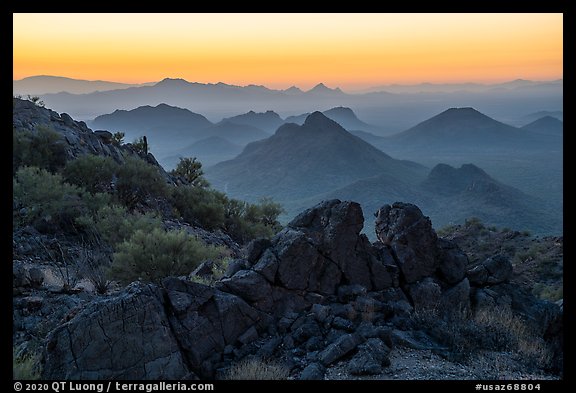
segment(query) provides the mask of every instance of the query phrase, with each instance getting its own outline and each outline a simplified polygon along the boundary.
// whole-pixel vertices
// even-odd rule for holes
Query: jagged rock
[[[228,266],[224,275],[226,277],[231,277],[239,271],[247,268],[247,261],[242,259],[234,259],[228,263]]]
[[[302,370],[299,380],[323,380],[326,371],[325,367],[318,363],[311,363]]]
[[[346,334],[337,339],[334,343],[331,344],[319,354],[319,360],[324,366],[328,366],[333,363],[345,356],[352,351],[362,342],[362,338],[356,334]]]
[[[468,259],[466,255],[455,243],[442,239],[438,239],[437,245],[439,250],[438,254],[439,264],[439,271],[443,279],[449,284],[455,284],[459,282],[464,278],[466,271],[466,267],[468,264]]]
[[[258,260],[264,251],[269,248],[272,244],[270,240],[265,238],[260,239],[256,239],[250,242],[246,248],[246,257],[247,261],[251,264]]]
[[[378,338],[370,338],[364,343],[358,346],[358,351],[351,360],[348,365],[348,369],[352,375],[376,375],[382,373],[382,368],[390,365],[390,361],[388,357],[390,350],[382,340]]]
[[[310,311],[315,318],[319,323],[324,323],[328,318],[331,313],[330,307],[324,305],[318,304],[313,304]]]
[[[406,203],[397,202],[391,205],[385,205],[379,209],[376,215],[375,231],[378,239],[384,244],[390,246],[393,251],[403,277],[407,283],[413,283],[421,279],[432,275],[439,265],[435,255],[437,236],[432,227],[430,219],[424,216],[417,206]]]
[[[222,279],[218,285],[225,291],[234,294],[251,303],[256,307],[261,310],[268,312],[273,308],[272,288],[268,281],[260,274],[251,270],[240,270],[233,277]]]
[[[433,310],[439,305],[441,296],[441,288],[432,278],[428,277],[420,281],[410,285],[409,288],[409,292],[415,311],[429,310]]]
[[[334,328],[350,332],[354,330],[354,324],[350,320],[337,316],[332,320],[331,325]]]
[[[97,136],[106,144],[108,144],[112,143],[112,137],[113,137],[112,133],[106,130],[95,130],[94,133]]]
[[[479,286],[492,285],[502,283],[507,281],[511,278],[513,271],[512,265],[509,259],[502,255],[497,255],[487,259],[477,266],[467,272],[466,274],[471,284]]]
[[[44,356],[43,379],[180,379],[190,374],[166,314],[161,291],[157,288],[136,283],[130,286],[118,296],[90,304],[71,320],[52,331],[48,337]]]
[[[356,297],[366,295],[367,291],[365,287],[355,284],[357,285],[343,285],[338,288],[338,299],[341,303],[345,303],[355,299]]]

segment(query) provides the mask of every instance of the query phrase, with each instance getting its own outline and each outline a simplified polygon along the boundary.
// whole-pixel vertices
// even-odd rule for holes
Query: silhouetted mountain
[[[285,90],[283,90],[284,93],[290,95],[295,95],[302,94],[303,92],[302,90],[295,86],[291,86],[291,87]]]
[[[231,159],[238,155],[244,148],[240,145],[235,144],[224,138],[219,136],[211,136],[197,141],[184,148],[177,150],[171,155],[164,158],[160,158],[159,161],[164,168],[168,170],[174,168],[178,163],[180,157],[196,157],[202,163],[203,167],[213,165],[219,162]]]
[[[232,160],[220,163],[206,170],[206,176],[215,188],[224,190],[232,196],[253,200],[266,195],[272,196],[283,201],[309,197],[341,187],[359,179],[377,175],[388,175],[411,182],[417,182],[425,176],[426,169],[418,164],[396,160],[348,132],[337,123],[317,111],[308,116],[303,125],[287,124],[280,127],[273,136],[267,139],[249,144],[239,156]]]
[[[519,120],[519,124],[526,125],[543,117],[550,116],[555,118],[561,121],[563,121],[563,111],[540,111],[533,113],[524,116]]]
[[[497,148],[519,146],[531,141],[531,135],[519,129],[497,121],[483,114],[472,108],[451,108],[403,132],[389,137],[389,142],[412,149],[416,148],[437,149],[453,149],[454,147],[472,149],[483,147]]]
[[[42,75],[29,77],[13,81],[13,94],[26,95],[39,95],[64,92],[75,94],[85,94],[100,91],[106,91],[120,89],[125,89],[130,87],[143,86],[148,84],[128,84],[105,81],[89,81],[56,76],[46,76]]]
[[[358,130],[366,131],[375,130],[379,130],[379,127],[365,123],[356,116],[352,109],[340,106],[321,112],[327,117],[335,121],[350,132]],[[290,116],[285,119],[285,123],[295,123],[301,125],[310,114],[311,113],[305,113],[303,114],[294,116]]]
[[[518,79],[516,80],[494,84],[466,83],[425,83],[410,85],[393,84],[376,86],[363,90],[369,92],[384,91],[398,94],[415,93],[440,93],[471,92],[485,92],[491,90],[512,90],[530,87],[539,87],[551,85],[560,85],[564,82],[562,79],[554,81],[534,81]]]
[[[325,85],[323,83],[319,83],[311,89],[306,92],[306,94],[310,95],[321,96],[326,96],[345,95],[345,93],[339,88],[338,87],[334,89],[329,88]]]
[[[222,122],[228,122],[252,126],[271,133],[275,132],[280,125],[284,124],[284,120],[274,111],[269,110],[261,113],[257,113],[253,111],[240,115],[223,119]]]
[[[554,117],[550,116],[546,116],[537,120],[522,127],[522,129],[543,134],[550,135],[563,135],[563,122]]]
[[[182,130],[201,129],[209,127],[213,125],[210,121],[203,116],[185,109],[175,107],[164,104],[160,104],[154,107],[150,106],[143,106],[129,111],[123,110],[117,110],[112,113],[99,116],[94,119],[91,124],[95,127],[112,131],[123,131],[131,133],[138,132],[149,132],[154,129],[175,129]]]
[[[437,228],[456,223],[461,223],[471,217],[478,217],[487,225],[493,225],[521,230],[529,230],[535,233],[562,233],[562,222],[547,201],[530,196],[514,188],[497,181],[483,170],[472,164],[466,164],[458,168],[443,164],[438,164],[430,172],[427,178],[421,184],[412,184],[389,175],[381,175],[359,180],[336,190],[321,195],[321,199],[342,198],[358,201],[366,212],[375,212],[383,202],[401,200],[419,204],[423,210],[435,223]],[[373,223],[367,221],[368,234]]]
[[[562,222],[554,219],[550,206],[546,201],[530,196],[517,189],[501,183],[490,176],[483,170],[472,164],[466,164],[457,169],[445,164],[438,164],[430,173],[427,179],[421,184],[423,189],[430,192],[434,199],[451,209],[436,209],[431,206],[431,214],[441,222],[448,223],[462,222],[465,218],[474,216],[491,225],[510,227],[516,229],[525,228],[537,233],[546,233],[562,231]]]

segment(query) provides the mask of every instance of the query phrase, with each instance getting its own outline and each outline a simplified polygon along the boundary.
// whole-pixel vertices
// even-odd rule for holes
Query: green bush
[[[43,221],[51,226],[69,231],[74,228],[74,219],[84,214],[88,214],[109,203],[110,195],[98,193],[92,195],[79,187],[63,182],[62,176],[58,174],[52,174],[45,170],[35,167],[23,167],[17,171],[13,180],[13,198],[15,219],[14,224],[36,224],[40,221]]]
[[[208,181],[203,177],[202,164],[194,158],[181,158],[177,166],[171,173],[173,176],[177,176],[183,179],[190,185],[196,187],[208,187],[209,185]]]
[[[110,185],[114,175],[118,171],[119,165],[110,157],[99,156],[89,154],[68,162],[64,168],[63,175],[66,182],[82,187],[93,193],[110,191]]]
[[[244,243],[256,238],[266,237],[269,238],[279,231],[282,227],[278,221],[278,216],[284,211],[280,204],[274,202],[269,198],[262,198],[258,204],[252,204],[232,199],[227,199],[226,204],[226,215],[225,228],[232,238],[242,243]]]
[[[172,202],[185,220],[191,223],[197,223],[206,229],[211,230],[223,227],[225,219],[225,195],[217,191],[203,188],[188,186],[175,187],[172,194]]]
[[[65,153],[65,149],[62,138],[58,133],[45,127],[39,126],[35,131],[21,130],[13,129],[13,174],[19,168],[23,166],[34,166],[54,172],[63,167],[66,161]]]
[[[91,231],[109,245],[114,247],[118,244],[130,238],[135,231],[140,230],[150,233],[153,229],[161,227],[161,219],[152,213],[141,214],[139,213],[130,213],[125,207],[116,205],[104,206],[92,215],[84,215],[76,219],[76,223],[87,231]]]
[[[109,273],[110,278],[126,284],[133,281],[138,280],[157,283],[162,279],[169,276],[187,275],[191,272],[205,259],[216,259],[222,257],[226,250],[220,247],[208,246],[195,238],[188,235],[183,231],[174,231],[166,232],[160,229],[155,229],[151,232],[139,230],[134,233],[130,239],[118,245]]]
[[[126,159],[125,163],[118,168],[115,194],[121,203],[132,210],[138,203],[145,203],[148,198],[163,197],[167,196],[168,187],[158,168],[153,166],[138,158],[130,157]]]

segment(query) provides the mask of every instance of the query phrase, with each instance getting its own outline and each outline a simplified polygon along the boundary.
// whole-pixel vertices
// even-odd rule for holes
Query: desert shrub
[[[136,139],[132,142],[132,145],[136,152],[140,155],[144,155],[148,154],[148,148],[147,137],[143,136]]]
[[[551,353],[542,338],[535,334],[523,319],[516,315],[508,308],[481,309],[474,314],[467,312],[450,314],[449,318],[438,314],[437,310],[415,313],[413,317],[414,321],[425,329],[430,335],[449,348],[451,361],[466,361],[481,351],[508,351],[516,354],[523,363],[528,366],[546,367],[551,358]]]
[[[226,200],[226,217],[225,228],[232,238],[239,242],[244,243],[256,238],[260,238],[264,237],[268,238],[272,236],[280,230],[281,226],[277,219],[279,215],[284,211],[280,204],[274,202],[269,198],[262,198],[258,204],[252,204],[232,199]]]
[[[13,380],[36,380],[40,379],[40,364],[39,360],[40,356],[35,354],[23,353],[17,350],[17,348],[13,347]]]
[[[208,181],[203,177],[202,164],[195,158],[180,158],[179,162],[174,170],[170,171],[173,176],[177,176],[183,179],[188,185],[195,187],[208,187],[209,185]]]
[[[125,133],[123,132],[115,132],[112,136],[111,143],[116,146],[121,146],[124,142]]]
[[[99,294],[106,294],[111,286],[111,282],[107,276],[107,270],[109,267],[111,260],[112,251],[110,247],[102,244],[98,238],[94,238],[90,243],[82,242],[82,246],[78,256],[75,260],[77,266],[78,274],[89,281],[93,286],[95,291]]]
[[[58,174],[52,174],[45,170],[35,167],[23,167],[16,172],[13,183],[14,224],[32,224],[39,229],[42,221],[48,227],[59,228],[69,231],[74,231],[74,218],[92,212],[109,203],[109,195],[99,193],[91,194],[79,187],[63,182],[62,176]]]
[[[159,169],[138,158],[128,157],[124,164],[119,166],[117,173],[117,177],[115,195],[121,203],[132,210],[138,203],[145,203],[148,198],[166,197],[168,189],[167,184],[161,175]]]
[[[225,201],[226,197],[221,193],[217,191],[198,187],[187,186],[175,187],[172,196],[172,202],[185,220],[191,223],[197,223],[206,229],[211,230],[223,227],[225,219]]]
[[[464,226],[468,229],[480,230],[485,229],[485,227],[481,220],[477,217],[473,217],[466,219],[464,223]]]
[[[107,244],[113,247],[131,237],[133,233],[139,230],[150,232],[154,229],[161,227],[161,221],[159,217],[152,213],[141,214],[139,213],[130,213],[125,207],[117,205],[112,205],[103,207],[91,215],[84,215],[77,218],[76,223],[91,234],[102,240]]]
[[[267,359],[262,359],[254,358],[241,361],[232,365],[228,372],[225,375],[224,379],[231,380],[286,380],[289,375],[289,368],[281,363]]]
[[[125,283],[137,280],[148,282],[160,282],[164,277],[186,275],[198,266],[201,261],[208,259],[217,259],[226,253],[222,247],[209,246],[182,231],[172,231],[166,232],[157,228],[151,232],[137,231],[127,240],[118,245],[109,272],[109,278]]]
[[[110,157],[106,157],[88,154],[67,163],[63,171],[63,176],[66,182],[82,187],[93,193],[110,191],[110,186],[115,173],[118,171],[118,164]]]
[[[63,167],[66,161],[64,144],[61,136],[54,131],[45,127],[39,126],[35,131],[21,130],[13,129],[13,174],[19,168],[23,166],[34,166],[54,172]]]

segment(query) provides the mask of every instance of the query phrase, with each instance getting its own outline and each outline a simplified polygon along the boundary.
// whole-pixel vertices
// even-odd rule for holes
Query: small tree
[[[208,246],[199,240],[190,236],[184,231],[174,231],[166,232],[157,228],[150,232],[140,230],[136,231],[130,239],[120,244],[114,257],[109,273],[110,278],[125,284],[138,280],[159,283],[164,277],[186,275],[193,271],[203,260],[221,258],[226,254],[225,249],[221,247]]]
[[[208,181],[203,177],[202,165],[195,156],[194,158],[181,158],[176,168],[170,172],[171,174],[182,178],[190,185],[196,187],[208,187],[209,185]]]
[[[123,132],[115,132],[112,136],[111,143],[116,146],[121,146],[124,142],[125,133]]]
[[[37,96],[34,96],[28,95],[27,98],[28,101],[30,101],[36,105],[36,106],[44,108],[45,107],[45,103]]]

